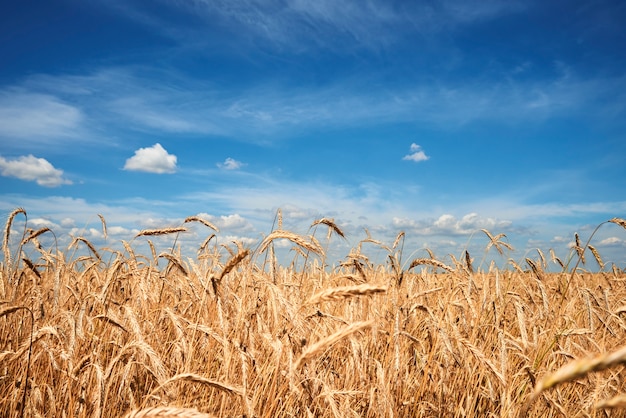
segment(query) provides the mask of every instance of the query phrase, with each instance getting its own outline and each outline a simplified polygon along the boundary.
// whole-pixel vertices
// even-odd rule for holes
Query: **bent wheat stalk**
[[[297,370],[307,362],[327,349],[338,341],[354,333],[369,327],[373,325],[374,320],[354,323],[327,337],[311,345],[304,349],[301,355],[294,364],[293,369]]]
[[[200,412],[196,409],[171,407],[152,407],[143,409],[130,411],[122,418],[214,418],[214,416],[212,415]]]
[[[361,296],[379,293],[383,293],[387,291],[387,286],[379,286],[367,284],[360,284],[362,285],[347,286],[331,288],[318,293],[311,297],[304,305],[308,305],[331,300],[341,300],[350,298],[356,296]]]
[[[182,373],[184,374],[179,374],[172,377],[163,382],[160,386],[153,390],[151,396],[152,396],[167,385],[177,381],[184,381],[206,385],[232,395],[244,396],[243,388],[212,380],[199,375],[191,373]]]
[[[259,253],[264,252],[272,241],[278,239],[286,239],[307,250],[320,255],[324,252],[320,245],[314,237],[310,236],[308,240],[301,236],[292,232],[281,230],[275,230],[268,235],[261,243],[259,247]]]
[[[571,362],[565,365],[553,373],[546,376],[538,382],[533,392],[527,402],[527,406],[530,406],[544,390],[551,388],[561,383],[572,381],[589,373],[604,370],[618,364],[626,363],[626,346],[623,347],[613,352],[599,355],[593,358],[580,359]]]

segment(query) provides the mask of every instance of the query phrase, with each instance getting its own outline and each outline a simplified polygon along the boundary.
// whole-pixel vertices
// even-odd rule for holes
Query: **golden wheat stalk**
[[[18,214],[22,214],[26,217],[26,211],[22,208],[17,208],[11,212],[9,216],[5,225],[3,244],[4,262],[7,267],[11,265],[11,256],[9,246],[10,233],[12,225],[14,219]]]
[[[196,409],[172,407],[150,407],[145,409],[129,411],[123,418],[213,418],[214,416],[209,414],[200,412]]]
[[[259,249],[260,253],[264,252],[272,241],[278,239],[286,239],[307,250],[320,255],[324,252],[320,245],[314,237],[309,236],[309,241],[300,235],[288,231],[280,230],[273,230],[261,243]]]
[[[550,251],[551,261],[555,263],[558,263],[559,265],[562,269],[565,267],[564,264],[560,258],[556,256],[555,250],[551,248],[549,251]]]
[[[208,221],[198,216],[190,216],[185,219],[183,223],[196,222],[200,223],[211,229],[212,229],[217,232],[219,232],[219,230],[215,225]]]
[[[615,217],[611,219],[607,222],[614,223],[621,226],[622,228],[626,229],[626,220],[624,219]]]
[[[312,296],[309,300],[305,302],[305,305],[309,305],[331,300],[342,300],[357,296],[364,296],[379,293],[383,293],[387,291],[387,287],[368,284],[360,284],[362,285],[346,286],[326,289]]]
[[[52,232],[50,228],[46,227],[44,227],[34,231],[31,230],[29,235],[23,239],[20,245],[24,245],[29,242],[36,239],[39,236],[46,232]]]
[[[128,332],[126,328],[120,323],[120,321],[113,318],[112,317],[105,314],[95,316],[91,319],[97,319],[110,324],[120,329],[125,332]]]
[[[499,254],[502,255],[504,254],[502,247],[504,247],[512,252],[513,247],[505,241],[502,241],[502,238],[506,238],[506,235],[502,233],[499,234],[494,237],[489,231],[485,229],[481,229],[482,232],[486,234],[490,241],[486,247],[487,252],[491,246],[494,246]]]
[[[211,240],[217,236],[215,234],[211,234],[210,236],[205,239],[202,243],[199,248],[199,252],[203,252],[206,248]]]
[[[588,245],[589,250],[591,251],[594,257],[600,268],[601,269],[605,268],[604,267],[604,263],[599,253],[595,247],[591,245]]]
[[[547,264],[545,256],[543,252],[540,248],[538,248],[536,249],[539,255],[541,263],[540,262],[540,266],[544,269],[547,268]]]
[[[561,383],[572,381],[589,373],[604,370],[617,364],[626,363],[626,346],[623,347],[613,352],[599,355],[593,358],[580,359],[571,362],[565,365],[553,373],[546,376],[538,382],[528,402],[532,402],[545,390],[553,387]]]
[[[575,233],[575,243],[574,248],[580,259],[584,266],[585,262],[584,249],[581,244],[580,238],[578,234],[579,233]]]
[[[417,258],[410,263],[408,270],[420,265],[428,265],[440,268],[449,272],[453,272],[454,270],[453,268],[435,259]]]
[[[188,228],[182,227],[171,227],[173,228],[150,229],[145,229],[140,231],[139,233],[135,235],[135,238],[142,236],[154,236],[170,234],[175,233],[186,232]]]
[[[464,252],[466,265],[471,275],[472,274],[474,273],[474,270],[472,264],[472,260],[470,254],[466,249]]]
[[[183,274],[187,275],[188,273],[186,268],[184,267],[179,259],[171,254],[172,253],[162,252],[163,253],[159,254],[157,258],[163,258],[167,259],[170,263],[177,267]]]
[[[311,224],[311,227],[321,224],[325,225],[329,227],[329,236],[328,236],[330,239],[330,232],[333,231],[340,237],[345,239],[345,236],[343,232],[336,224],[332,218],[322,218],[315,221]]]
[[[202,384],[214,388],[232,395],[244,396],[243,388],[227,384],[206,378],[202,376],[192,373],[184,373],[173,376],[165,381],[151,393],[155,394],[157,392],[165,386],[174,382],[183,381]]]
[[[240,252],[231,258],[227,263],[223,269],[219,277],[219,281],[220,280],[241,262],[250,252],[248,249],[244,249],[244,250]]]
[[[107,226],[105,218],[101,214],[97,214],[97,215],[101,221],[102,228],[104,239],[106,240],[108,235],[107,230]]]
[[[300,356],[296,361],[293,367],[294,371],[298,369],[314,357],[316,357],[338,341],[356,332],[360,331],[373,325],[374,321],[370,320],[371,321],[357,322],[352,324],[317,342],[305,348]]]
[[[610,399],[601,401],[595,404],[594,408],[598,409],[603,408],[626,408],[626,394],[619,394]]]
[[[68,248],[72,248],[73,246],[77,245],[78,242],[83,242],[96,257],[99,261],[101,258],[99,253],[90,241],[82,237],[74,237]]]
[[[24,257],[22,260],[26,265],[29,269],[31,271],[40,279],[42,278],[41,274],[39,272],[36,268],[36,267],[29,259]]]
[[[403,238],[405,237],[405,233],[404,231],[400,231],[394,241],[392,248],[395,249]]]
[[[23,306],[10,306],[0,310],[0,319],[4,316],[9,315],[12,313],[22,309],[30,311],[29,307]]]
[[[525,260],[530,267],[531,267],[531,269],[539,281],[543,279],[542,273],[540,269],[534,261],[529,258],[526,258]]]
[[[500,383],[504,386],[506,383],[503,373],[499,371],[495,365],[484,355],[480,349],[474,345],[467,339],[456,335],[455,339],[459,342],[481,363],[495,376]]]

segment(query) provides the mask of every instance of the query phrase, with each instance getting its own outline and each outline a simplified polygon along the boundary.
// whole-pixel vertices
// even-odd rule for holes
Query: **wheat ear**
[[[311,345],[304,349],[300,357],[296,361],[293,368],[297,370],[309,360],[323,352],[332,345],[338,341],[354,333],[369,327],[373,325],[374,321],[367,321],[363,322],[354,323],[327,337]]]
[[[122,418],[214,418],[214,416],[212,415],[200,412],[196,409],[171,407],[152,407],[143,409],[130,411]]]
[[[410,263],[408,270],[420,265],[428,265],[440,268],[449,272],[453,272],[454,270],[453,268],[435,259],[417,258]]]
[[[362,285],[347,286],[331,288],[318,293],[311,297],[304,305],[308,305],[331,300],[341,300],[350,298],[356,296],[364,296],[379,293],[383,293],[387,291],[387,287],[367,284],[360,284]]]
[[[541,381],[538,382],[528,402],[531,403],[545,390],[553,387],[558,384],[574,380],[587,374],[593,372],[604,370],[616,364],[626,363],[626,346],[623,347],[611,353],[604,354],[591,358],[576,360],[565,365],[553,373],[544,377]]]
[[[621,218],[613,218],[608,221],[609,222],[614,223],[618,225],[619,225],[625,229],[626,229],[626,220],[625,220]]]
[[[163,235],[175,233],[186,232],[188,228],[182,227],[174,227],[172,228],[150,229],[145,229],[140,231],[135,237],[136,238],[142,236],[150,236]]]
[[[626,408],[626,395],[621,394],[609,399],[598,402],[595,406],[596,409],[603,408]]]
[[[3,249],[5,265],[7,266],[11,266],[11,256],[9,246],[10,231],[14,219],[18,214],[22,214],[26,217],[26,211],[22,208],[17,208],[11,212],[9,216],[5,225],[3,244]]]
[[[211,229],[212,229],[217,232],[219,232],[219,230],[215,225],[208,221],[204,219],[197,216],[190,216],[185,219],[183,223],[196,222],[200,223]]]

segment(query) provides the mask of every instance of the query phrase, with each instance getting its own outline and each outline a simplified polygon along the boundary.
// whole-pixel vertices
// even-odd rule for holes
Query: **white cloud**
[[[26,181],[36,181],[38,185],[46,187],[57,187],[66,184],[71,184],[73,183],[63,177],[63,171],[54,167],[52,164],[45,159],[36,157],[32,155],[18,157],[15,159],[6,159],[0,156],[0,172],[2,176],[19,178]]]
[[[232,158],[228,157],[223,163],[219,163],[216,165],[220,168],[227,170],[237,170],[244,166],[245,164]]]
[[[52,221],[48,219],[44,218],[31,218],[33,219],[28,219],[28,226],[32,228],[37,229],[45,227],[47,227],[54,230],[54,229],[59,227],[59,225]]]
[[[108,235],[113,236],[128,237],[138,233],[140,231],[137,229],[131,229],[120,226],[109,226],[108,228],[107,226],[107,231]]]
[[[231,32],[224,42],[243,37],[254,42],[255,47],[260,41],[281,48],[289,47],[301,51],[308,47],[337,48],[349,48],[356,45],[374,48],[392,43],[402,37],[404,33],[431,33],[516,12],[522,9],[523,3],[518,1],[490,0],[468,4],[458,0],[441,1],[434,5],[424,2],[390,2],[383,0],[345,0],[341,1],[325,0],[312,1],[300,0],[232,0],[228,1],[196,0],[192,2],[156,2],[176,9],[176,14],[185,11],[212,23],[208,27],[222,26]],[[99,0],[104,4],[131,18],[155,27],[167,36],[171,36],[183,41],[193,36],[194,43],[198,43],[198,38],[208,38],[207,25],[187,25],[184,29],[158,16],[168,15],[175,11],[164,9],[157,13],[154,8],[149,9],[130,2],[109,1]]]
[[[565,237],[561,236],[554,236],[552,240],[549,242],[554,243],[560,244],[564,243],[568,243],[570,242],[570,238]]]
[[[608,237],[608,238],[601,240],[597,245],[598,247],[619,246],[626,246],[626,242],[622,239],[615,237]]]
[[[161,174],[166,173],[174,173],[176,170],[177,156],[170,154],[157,142],[153,147],[141,148],[135,151],[135,155],[127,160],[124,167],[125,170],[138,171]]]
[[[236,213],[229,215],[215,216],[205,213],[198,214],[199,217],[207,220],[212,223],[220,229],[221,232],[227,230],[231,232],[235,231],[240,232],[252,231],[254,228],[250,222],[246,219],[240,215]]]
[[[475,213],[471,213],[464,215],[460,220],[450,214],[444,214],[435,220],[421,221],[417,221],[410,219],[394,217],[392,222],[393,226],[401,229],[405,229],[413,233],[428,235],[450,235],[454,236],[461,235],[469,235],[482,229],[486,229],[495,233],[499,233],[510,228],[513,222],[506,220],[500,220],[488,217],[482,217]]]
[[[403,159],[404,160],[419,162],[428,160],[430,157],[426,155],[424,151],[421,148],[421,146],[414,143],[412,143],[410,147],[410,154],[404,156]]]
[[[77,237],[82,237],[90,240],[93,239],[99,239],[103,238],[103,233],[101,230],[94,228],[82,228],[74,227],[69,230],[69,235]]]
[[[75,221],[74,219],[67,217],[69,218],[65,218],[61,219],[60,224],[62,227],[67,228],[75,227],[76,226]]]
[[[245,137],[251,141],[270,140],[317,126],[335,127],[391,123],[416,122],[452,128],[476,121],[496,121],[515,124],[526,120],[540,123],[553,116],[581,114],[611,118],[623,113],[623,96],[614,92],[622,92],[626,78],[583,78],[576,75],[557,75],[546,80],[488,81],[480,79],[459,85],[442,80],[438,83],[399,87],[395,89],[361,89],[366,80],[361,78],[343,79],[320,88],[295,88],[272,81],[261,82],[239,89],[222,89],[195,79],[182,78],[174,72],[152,69],[148,78],[131,68],[104,68],[82,76],[65,75],[32,77],[20,85],[6,91],[23,91],[20,96],[0,93],[0,136],[24,134],[25,139],[59,134],[90,138],[119,129],[136,129],[141,131],[180,132]],[[93,132],[86,132],[81,123],[82,115],[80,109],[93,116],[89,122]],[[19,125],[12,121],[13,116],[27,115],[32,111],[32,116],[23,116]],[[413,161],[421,157],[419,149],[411,151]]]

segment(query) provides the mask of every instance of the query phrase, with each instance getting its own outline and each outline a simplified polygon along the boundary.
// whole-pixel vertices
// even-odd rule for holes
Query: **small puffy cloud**
[[[228,157],[223,163],[219,163],[216,165],[220,168],[227,170],[235,170],[239,169],[245,165],[245,164],[232,158]]]
[[[557,244],[568,243],[570,240],[570,238],[562,236],[554,236],[551,241],[553,243],[559,243]]]
[[[126,237],[131,236],[136,234],[140,231],[136,229],[131,229],[120,226],[111,226],[106,229],[109,236],[117,236]]]
[[[94,239],[99,239],[103,238],[103,233],[100,229],[92,228],[81,228],[75,227],[70,229],[69,233],[71,236],[80,237],[91,240]]]
[[[75,220],[72,218],[66,217],[68,218],[64,218],[60,221],[60,225],[65,228],[71,228],[76,226]]]
[[[616,237],[609,237],[600,241],[597,245],[599,247],[609,247],[626,246],[626,241]]]
[[[197,215],[201,218],[205,219],[212,223],[222,231],[225,230],[231,231],[244,232],[253,231],[254,229],[253,225],[246,219],[237,213],[228,215],[215,216],[205,213],[201,213]]]
[[[124,168],[125,170],[134,171],[138,171],[161,174],[166,173],[174,173],[176,170],[177,156],[170,154],[158,143],[157,143],[151,147],[137,149],[134,156],[126,160]]]
[[[421,148],[421,146],[414,143],[412,143],[410,147],[410,154],[405,155],[402,160],[405,160],[417,162],[425,161],[429,159],[430,157],[426,155],[424,151]]]
[[[35,228],[37,229],[41,228],[46,227],[53,229],[57,228],[58,226],[57,224],[48,219],[42,218],[36,218],[32,219],[28,219],[28,223],[29,227]]]
[[[9,177],[15,177],[27,181],[36,181],[38,185],[46,187],[57,187],[66,184],[72,184],[72,182],[63,178],[63,171],[54,167],[52,164],[45,159],[35,157],[31,155],[19,157],[15,159],[6,159],[0,156],[0,172],[2,176]]]
[[[231,235],[227,235],[222,239],[220,240],[226,243],[228,243],[237,242],[249,247],[258,244],[259,240],[257,239],[243,236]]]

